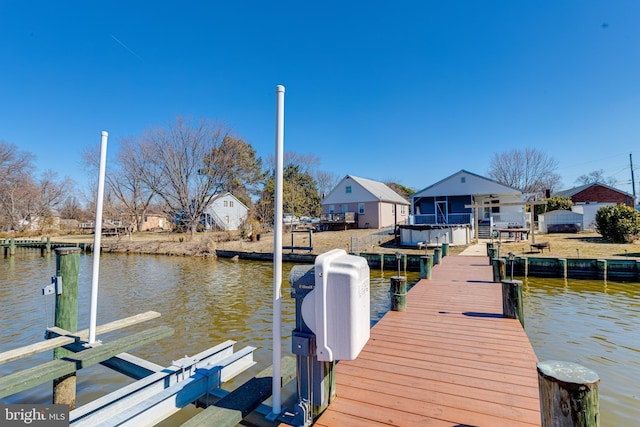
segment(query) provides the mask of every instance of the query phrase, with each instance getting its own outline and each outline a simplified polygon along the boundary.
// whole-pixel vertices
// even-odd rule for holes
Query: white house
[[[322,201],[321,226],[329,228],[370,228],[377,229],[404,223],[408,220],[410,203],[384,183],[347,174]]]
[[[211,204],[204,210],[204,217],[205,228],[209,229],[216,228],[222,230],[230,230],[228,231],[238,230],[247,218],[248,214],[249,208],[229,192],[225,192],[215,196]]]
[[[411,211],[410,226],[401,227],[401,240],[403,244],[413,245],[420,241],[430,242],[434,239],[441,243],[467,244],[478,226],[479,237],[489,237],[489,233],[495,228],[526,227],[530,217],[526,210],[523,193],[519,190],[465,170],[461,170],[413,194],[411,200]],[[410,231],[403,234],[402,227]],[[462,236],[453,239],[453,235]]]

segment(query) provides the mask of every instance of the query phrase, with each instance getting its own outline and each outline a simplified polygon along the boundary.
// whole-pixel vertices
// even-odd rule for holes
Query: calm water
[[[187,355],[193,355],[228,339],[237,341],[236,350],[248,345],[257,347],[254,357],[258,364],[226,386],[233,388],[271,364],[271,342],[273,267],[270,263],[180,257],[103,254],[101,258],[97,324],[101,324],[151,310],[162,314],[159,319],[96,337],[105,341],[153,326],[166,325],[175,329],[175,335],[129,352],[164,366]],[[0,323],[4,332],[0,337],[0,352],[42,340],[45,328],[53,324],[53,296],[41,296],[41,290],[55,273],[56,263],[55,254],[42,258],[38,250],[19,249],[14,258],[0,258]],[[100,365],[79,371],[77,406],[81,406],[132,381]],[[388,309],[389,278],[398,271],[379,271],[371,271],[372,321],[378,320]],[[291,265],[284,264],[283,271],[282,355],[290,354],[290,335],[295,326],[295,302],[290,296],[288,280]],[[88,328],[92,264],[92,255],[81,255],[79,285],[79,329]],[[0,403],[46,403],[51,401],[51,384],[46,384],[1,400]],[[0,366],[0,376],[52,359],[53,354],[48,352]],[[188,409],[176,425],[185,421],[195,409]],[[416,273],[408,273],[409,284],[418,278]]]
[[[602,426],[637,426],[640,414],[640,283],[618,283],[598,281],[529,278],[523,280],[525,311],[525,328],[539,360],[562,360],[578,363],[595,371],[600,376],[599,392]]]
[[[171,326],[176,330],[174,335],[130,352],[162,365],[169,365],[174,360],[197,353],[228,339],[237,341],[236,350],[248,345],[258,347],[255,356],[257,365],[228,386],[234,386],[271,364],[271,330],[272,264],[266,263],[176,257],[103,254],[101,258],[98,325],[150,310],[161,312],[161,318],[100,337],[104,341],[160,324]],[[608,282],[525,279],[525,301],[526,331],[540,360],[556,359],[576,362],[595,370],[600,376],[600,405],[603,426],[633,426],[640,417],[640,339],[637,331],[640,324],[640,284],[624,284]],[[37,250],[19,250],[13,259],[0,258],[0,324],[4,331],[0,338],[0,352],[42,340],[45,328],[53,323],[53,296],[41,296],[41,290],[55,273],[55,255],[42,258]],[[99,365],[80,371],[78,378],[78,406],[132,381]],[[398,273],[372,270],[372,322],[381,317],[388,308],[389,277]],[[80,300],[79,329],[88,328],[92,259],[90,255],[80,255]],[[294,305],[286,280],[283,284],[283,354],[290,353],[290,333],[294,326]],[[46,384],[4,399],[0,403],[45,403],[51,400],[51,384]],[[0,366],[0,376],[50,359],[51,351]],[[179,424],[195,413],[196,409],[187,409],[174,424]],[[291,265],[285,265],[283,276],[287,280]],[[416,279],[416,275],[409,273],[409,283]]]

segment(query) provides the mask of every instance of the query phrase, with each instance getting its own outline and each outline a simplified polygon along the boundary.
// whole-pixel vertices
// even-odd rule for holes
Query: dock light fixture
[[[402,257],[403,254],[400,252],[396,252],[395,254],[397,263],[398,277],[399,279],[401,275],[400,265],[400,261]]]
[[[511,265],[511,271],[510,278],[511,276],[511,281],[513,281],[514,263],[515,254],[513,252],[509,252],[508,255]]]

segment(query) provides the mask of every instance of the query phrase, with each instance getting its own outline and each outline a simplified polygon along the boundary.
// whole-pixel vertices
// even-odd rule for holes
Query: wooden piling
[[[392,276],[391,279],[390,288],[391,310],[394,311],[406,311],[407,276]]]
[[[79,269],[80,249],[73,247],[71,248],[56,248],[56,276],[62,279],[62,293],[56,293],[55,312],[55,326],[73,332],[77,331],[78,315],[78,279]],[[75,408],[76,390],[76,375],[75,372],[53,380],[53,404],[68,404],[71,410]],[[63,348],[56,348],[54,351],[54,359],[61,359],[74,353]]]
[[[493,260],[496,258],[497,254],[497,249],[496,249],[492,247],[488,249],[489,264],[491,265],[493,264]]]
[[[11,257],[15,255],[16,245],[16,243],[15,238],[11,238],[9,242],[8,248],[7,246],[5,249],[5,256],[7,256],[7,255]]]
[[[595,427],[600,426],[598,387],[600,380],[598,375],[593,371],[576,363],[550,360],[537,363],[542,427]]]
[[[560,270],[562,275],[561,277],[565,279],[568,277],[567,259],[561,258],[560,258],[556,261],[558,261]]]
[[[607,281],[607,260],[605,259],[599,259],[595,262],[597,263],[598,276],[604,280],[605,281]]]
[[[492,258],[493,274],[493,282],[500,282],[505,279],[506,271],[506,264],[505,259],[501,258]]]
[[[493,250],[493,243],[491,242],[486,244],[486,252],[487,256],[491,258],[492,257],[492,253],[491,250]]]
[[[436,265],[440,263],[442,258],[441,252],[441,248],[434,248],[433,260],[433,264]]]
[[[41,256],[45,256],[45,255],[50,253],[51,251],[51,238],[49,237],[46,238],[46,240],[43,236],[41,239],[41,245],[39,245],[41,254]]]
[[[523,308],[522,285],[522,281],[516,280],[502,280],[502,294],[503,316],[507,318],[517,318],[524,328],[524,313]]]
[[[421,256],[420,259],[420,278],[423,279],[431,279],[432,275],[433,258],[430,256]]]
[[[442,257],[448,256],[449,254],[449,243],[443,243],[442,246]]]

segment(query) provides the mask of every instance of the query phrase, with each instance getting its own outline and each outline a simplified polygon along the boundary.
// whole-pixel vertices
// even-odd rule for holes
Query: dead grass
[[[165,254],[183,256],[213,256],[216,249],[221,249],[252,252],[273,252],[274,238],[271,232],[260,234],[260,240],[253,241],[241,239],[239,233],[219,232],[198,233],[193,238],[187,233],[166,233],[142,232],[127,236],[102,238],[103,251],[113,252],[151,254]],[[549,242],[551,250],[540,254],[529,246],[532,242],[531,236],[527,241],[518,242],[503,239],[501,246],[501,254],[512,252],[518,255],[535,256],[596,258],[633,257],[640,257],[640,243],[619,244],[607,242],[596,232],[583,232],[575,234],[535,234],[535,243]],[[313,253],[318,254],[337,248],[350,251],[352,238],[362,238],[371,234],[374,230],[348,230],[316,233],[312,234]],[[410,254],[420,254],[417,249],[399,248],[393,244],[393,235],[384,235],[375,240],[383,245],[373,245],[360,250],[376,253],[393,253],[399,251]],[[77,243],[93,243],[93,235],[65,235],[52,237],[52,240]],[[308,233],[294,233],[294,246],[310,246]],[[450,254],[460,254],[467,246],[451,246]],[[287,232],[283,234],[283,245],[291,245],[291,233]],[[309,252],[302,250],[295,250],[299,253]]]
[[[550,251],[544,250],[544,253],[538,254],[537,250],[530,247],[532,239],[520,242],[504,241],[501,246],[501,253],[513,252],[518,255],[533,256],[550,256],[556,258],[560,257],[567,258],[608,258],[623,257],[627,256],[632,257],[640,257],[640,246],[639,242],[621,244],[608,242],[597,233],[593,232],[583,232],[575,234],[536,234],[535,239],[535,243],[549,242],[550,246]]]

